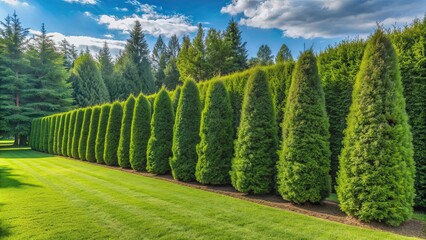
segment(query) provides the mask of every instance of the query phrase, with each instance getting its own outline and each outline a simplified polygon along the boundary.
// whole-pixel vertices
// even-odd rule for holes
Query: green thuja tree
[[[130,164],[133,169],[139,171],[145,170],[146,166],[146,158],[147,146],[150,135],[151,106],[149,102],[143,94],[140,94],[136,99],[133,115],[133,119],[131,127],[130,152]],[[168,158],[167,156],[166,160],[167,162]]]
[[[73,140],[75,125],[77,114],[77,112],[79,111],[75,110],[71,113],[70,118],[68,133],[67,151],[67,156],[70,157],[72,157],[72,152]]]
[[[104,156],[105,141],[106,131],[107,126],[110,114],[111,104],[104,104],[101,106],[101,110],[99,118],[99,123],[97,131],[96,141],[95,150],[95,154],[96,162],[99,163],[105,163],[103,156]]]
[[[129,158],[130,149],[131,129],[135,103],[135,99],[133,95],[130,95],[127,100],[122,104],[124,104],[123,109],[123,114],[121,126],[119,143],[117,155],[118,157],[118,163],[120,167],[125,168],[131,168],[130,161],[130,156]]]
[[[147,162],[146,167],[147,171],[156,174],[164,174],[170,170],[169,159],[172,155],[173,126],[174,124],[174,113],[171,100],[168,94],[164,88],[162,88],[155,99],[153,106],[153,112],[151,120],[151,134],[148,143],[146,157],[147,155]]]
[[[62,149],[61,151],[63,156],[68,156],[67,152],[68,148],[68,140],[70,124],[71,112],[69,112],[65,114],[65,118],[63,131],[62,144]]]
[[[393,46],[382,30],[378,29],[369,39],[362,60],[360,69],[355,82],[350,110],[347,121],[342,151],[340,157],[340,168],[338,174],[336,190],[341,209],[349,215],[354,216],[363,221],[381,221],[394,226],[398,226],[412,215],[414,194],[414,171],[412,136],[405,108],[405,104],[397,59]]]
[[[99,119],[101,110],[101,106],[96,106],[92,108],[92,113],[90,119],[89,131],[86,146],[86,160],[90,162],[96,162],[95,151],[96,140],[99,123]]]
[[[200,116],[200,101],[198,89],[194,80],[187,80],[183,86],[179,100],[178,107],[176,112],[175,123],[173,133],[173,144],[172,148],[173,156],[170,160],[170,165],[174,179],[185,181],[190,181],[195,179],[195,171],[197,160],[196,146],[199,142],[200,138],[199,136]]]
[[[277,129],[274,108],[271,91],[264,72],[256,69],[252,74],[247,82],[245,90],[240,123],[238,130],[238,135],[235,147],[235,155],[232,162],[232,168],[230,173],[232,185],[239,191],[248,193],[259,194],[269,193],[272,189],[274,185],[275,166],[278,158],[277,151],[278,142],[277,137]]]
[[[59,126],[59,115],[54,115],[52,121],[53,119],[53,129],[54,127],[52,134],[53,134],[52,145],[52,154],[57,154],[57,134]]]
[[[79,153],[78,151],[79,143],[81,132],[84,116],[84,109],[79,109],[76,114],[74,128],[73,137],[72,135],[72,140],[71,157],[75,158],[79,158]]]
[[[229,172],[231,168],[231,163],[233,155],[233,138],[232,115],[232,109],[228,93],[222,81],[215,81],[209,86],[205,102],[205,106],[202,113],[199,136],[201,140],[197,147],[198,161],[196,167],[196,171],[195,175],[197,181],[203,184],[210,184],[217,185],[230,183],[230,179]]]
[[[48,151],[46,151],[50,154],[54,154],[53,150],[54,146],[54,134],[55,130],[56,116],[51,116],[47,119],[49,119],[48,139],[48,145],[47,147]]]
[[[316,59],[312,50],[308,50],[300,55],[293,73],[293,76],[285,109],[285,118],[283,124],[283,135],[282,148],[280,154],[280,159],[277,165],[277,181],[278,191],[284,199],[297,203],[302,203],[309,202],[316,203],[328,197],[331,189],[331,179],[329,173],[330,168],[329,125],[325,107],[325,99],[318,72]]]
[[[43,117],[45,118],[42,118],[42,129],[40,139],[40,148],[41,152],[46,152],[47,140],[46,142],[47,136],[47,121],[48,121],[47,117]]]
[[[174,112],[176,112],[180,96],[181,90],[181,86],[177,86],[175,90],[173,91],[173,95],[172,100],[173,108]]]
[[[78,147],[78,155],[81,160],[87,160],[86,157],[88,134],[89,135],[90,120],[92,113],[92,108],[89,107],[89,108],[84,109],[83,121],[82,124],[79,142]]]
[[[56,141],[56,152],[58,155],[62,155],[62,139],[64,131],[64,127],[65,115],[66,117],[65,113],[59,115],[59,122],[57,134]]]
[[[117,101],[112,104],[110,111],[106,132],[105,139],[105,145],[104,154],[103,158],[105,163],[110,166],[118,166],[118,159],[117,152],[120,138],[120,134],[123,112],[123,108],[120,102]]]
[[[44,118],[40,118],[39,122],[40,121],[39,125],[40,123],[40,128],[38,137],[38,141],[37,145],[38,151],[44,152],[43,151],[43,145],[44,137],[43,137],[45,133],[45,122]]]

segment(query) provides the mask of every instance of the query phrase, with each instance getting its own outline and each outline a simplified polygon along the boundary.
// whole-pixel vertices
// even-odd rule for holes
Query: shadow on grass
[[[10,228],[10,226],[6,225],[1,219],[0,221],[0,239],[7,237],[11,235]],[[6,204],[0,203],[0,208],[4,206]],[[1,209],[0,211],[1,213]]]
[[[12,188],[31,187],[42,187],[39,185],[27,183],[22,182],[16,179],[15,177],[19,175],[15,174],[12,173],[13,169],[9,168],[0,168],[0,189],[3,188]]]

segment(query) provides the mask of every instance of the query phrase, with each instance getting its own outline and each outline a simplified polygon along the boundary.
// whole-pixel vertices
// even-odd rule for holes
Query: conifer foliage
[[[396,55],[391,43],[382,30],[378,29],[368,41],[354,87],[351,107],[347,120],[342,152],[340,156],[340,168],[338,175],[336,191],[339,199],[341,209],[349,215],[357,217],[364,221],[382,221],[388,224],[396,226],[411,216],[414,196],[414,170],[412,137],[405,108],[405,102],[402,92],[402,85]]]
[[[232,184],[238,191],[243,192],[257,194],[264,194],[270,192],[273,187],[275,168],[278,156],[276,152],[278,143],[276,122],[274,108],[271,91],[264,72],[257,69],[250,77],[246,86],[243,103],[240,124],[238,130],[238,136],[235,147],[235,156],[232,162],[232,169],[230,173]]]
[[[84,114],[84,109],[80,109],[76,110],[75,120],[73,132],[72,141],[71,154],[70,156],[74,158],[78,158],[79,156],[78,148],[79,146],[79,142],[81,134],[81,127],[83,122]]]
[[[99,123],[97,132],[95,150],[95,154],[96,162],[99,163],[105,163],[104,158],[105,139],[107,126],[110,114],[110,112],[111,104],[104,104],[101,106],[101,110],[99,118]]]
[[[172,145],[173,156],[170,160],[170,164],[173,177],[178,180],[189,181],[195,179],[195,169],[197,161],[196,145],[198,144],[200,139],[199,135],[200,117],[200,101],[198,89],[196,83],[192,80],[187,80],[183,86],[180,97],[176,114],[173,135],[173,147]]]
[[[92,108],[86,108],[84,111],[83,117],[83,121],[82,123],[80,137],[78,147],[78,155],[81,160],[88,160],[86,159],[87,141],[89,133],[90,121],[90,120],[92,113]]]
[[[100,114],[101,110],[101,106],[96,106],[92,108],[92,113],[90,119],[90,123],[88,137],[87,143],[86,158],[87,161],[94,162],[96,161],[95,152],[96,140],[98,128]]]
[[[147,159],[146,161],[147,146],[150,134],[151,107],[149,102],[143,94],[140,94],[136,99],[135,105],[133,113],[133,119],[131,127],[130,152],[130,164],[133,169],[139,171],[145,170]]]
[[[147,171],[156,174],[163,174],[170,171],[169,160],[172,156],[173,122],[174,124],[174,113],[171,100],[166,90],[162,88],[155,99],[151,121],[151,134],[148,142],[147,153],[147,165],[146,167]]]
[[[283,124],[283,139],[279,162],[277,166],[277,179],[278,191],[284,199],[297,203],[311,202],[314,203],[324,199],[329,196],[331,185],[331,180],[329,174],[330,164],[329,134],[328,129],[329,125],[325,107],[325,99],[324,94],[318,74],[316,59],[312,50],[308,50],[300,55],[294,71],[285,110],[285,118]]]
[[[130,159],[129,155],[130,149],[131,129],[134,109],[135,103],[135,99],[133,95],[130,95],[128,99],[123,103],[123,114],[120,133],[120,137],[117,156],[118,156],[118,163],[120,167],[125,168],[130,168]]]
[[[103,158],[105,163],[110,166],[118,166],[118,158],[117,153],[120,137],[121,125],[122,121],[123,109],[122,104],[117,101],[112,104],[110,111],[108,122],[106,130],[105,141],[104,153]]]
[[[217,81],[210,84],[207,94],[205,106],[202,113],[199,136],[200,134],[201,141],[197,146],[198,161],[196,167],[196,180],[203,184],[212,184],[216,185],[221,184],[226,184],[230,182],[229,172],[231,167],[231,163],[233,155],[233,139],[232,116],[232,109],[228,93],[223,82]]]

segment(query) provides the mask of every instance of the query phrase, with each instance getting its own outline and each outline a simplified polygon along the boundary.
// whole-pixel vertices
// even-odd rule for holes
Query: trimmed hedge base
[[[323,90],[321,86],[314,54],[308,51],[301,55],[297,64],[293,62],[249,70],[198,84],[191,80],[186,81],[183,87],[171,94],[163,88],[159,93],[147,97],[140,94],[136,99],[132,96],[125,102],[116,102],[54,115],[33,120],[30,143],[34,150],[65,155],[75,158],[157,174],[164,174],[170,171],[175,179],[183,181],[197,181],[203,184],[219,185],[231,183],[238,191],[253,194],[280,193],[283,198],[294,203],[318,202],[329,196],[331,185],[330,172],[330,135]],[[403,186],[406,191],[399,201],[402,208],[395,207],[390,210],[378,207],[366,217],[347,206],[343,209],[349,214],[366,221],[372,220],[383,221],[391,225],[398,225],[412,213],[408,209],[413,207],[414,185],[414,168],[406,167],[403,178],[395,174],[393,180],[379,183],[383,189]],[[390,129],[406,122],[402,92],[398,88],[396,103],[389,101],[392,111],[384,117],[384,128]],[[339,199],[342,203],[348,196],[344,195],[349,165],[355,150],[341,156],[339,182],[342,186],[339,190]],[[370,199],[346,199],[347,205],[355,201],[363,209],[363,204],[371,204]],[[373,184],[362,189],[358,196],[369,194],[377,187]],[[400,155],[403,161],[412,163],[412,154]],[[348,127],[359,124],[370,124],[370,122],[359,123],[352,119]],[[357,172],[352,178],[362,178],[362,170]],[[385,58],[383,62],[393,64],[395,59]],[[380,204],[393,203],[389,196]],[[392,217],[404,216],[397,219],[390,219],[387,211],[392,211]],[[370,136],[369,142],[377,141],[374,136]],[[54,150],[52,143],[61,151]],[[390,175],[380,171],[381,176]],[[284,141],[279,147],[279,138]],[[376,83],[371,89],[381,85]],[[58,133],[63,133],[63,138],[59,137]],[[347,139],[344,147],[349,146]],[[283,126],[285,131],[278,131]],[[380,82],[386,79],[375,79]],[[408,129],[407,136],[411,136]]]

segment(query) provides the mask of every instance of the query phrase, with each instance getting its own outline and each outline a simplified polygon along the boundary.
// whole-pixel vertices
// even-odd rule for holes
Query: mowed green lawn
[[[107,238],[118,239],[404,239],[403,237],[389,233],[340,224],[265,206],[152,178],[142,176],[79,161],[66,159],[25,149],[1,148],[0,156],[0,237],[15,239],[103,239]]]

